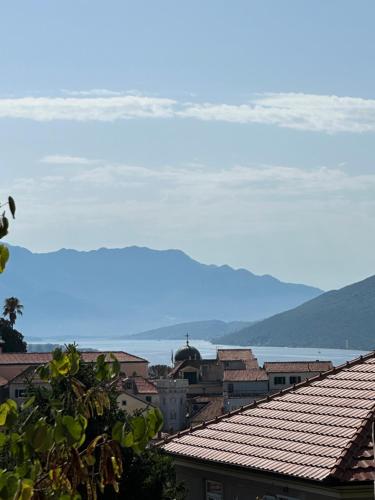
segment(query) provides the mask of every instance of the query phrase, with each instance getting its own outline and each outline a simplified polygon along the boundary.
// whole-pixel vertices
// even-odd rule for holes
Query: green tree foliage
[[[9,220],[7,216],[6,210],[4,210],[0,216],[0,240],[5,237],[8,233],[9,225]],[[0,244],[0,272],[1,274],[4,270],[7,262],[9,258],[9,250],[4,244]],[[8,200],[6,203],[0,204],[0,209],[4,209],[8,208],[9,211],[12,217],[15,218],[16,206],[13,198],[8,196]]]
[[[174,465],[172,459],[157,448],[147,449],[144,453],[136,455],[129,449],[123,449],[123,458],[124,468],[123,475],[120,482],[120,490],[118,495],[112,491],[107,490],[103,496],[103,500],[128,499],[135,500],[181,500],[185,499],[185,490],[182,484],[177,484],[176,479]]]
[[[2,347],[2,351],[10,353],[13,352],[27,352],[27,345],[21,332],[18,331],[11,326],[10,322],[0,317],[0,337],[4,343]]]
[[[5,300],[3,310],[3,317],[5,318],[9,318],[9,322],[12,328],[13,328],[17,318],[17,316],[21,315],[22,317],[24,307],[21,303],[19,299],[15,297],[10,297],[6,299]]]
[[[128,450],[137,455],[143,453],[148,443],[162,427],[162,417],[159,409],[152,409],[141,415],[127,417],[117,410],[117,406],[113,403],[114,387],[119,374],[119,364],[114,356],[109,364],[103,355],[99,355],[96,362],[90,368],[82,364],[80,355],[75,346],[71,344],[64,353],[61,349],[54,350],[52,361],[38,369],[37,374],[46,386],[38,389],[31,385],[31,395],[20,408],[12,399],[0,405],[0,452],[2,469],[0,469],[0,498],[17,500],[40,499],[78,500],[82,498],[95,499],[105,491],[118,491],[124,472],[123,449]]]
[[[149,376],[152,378],[166,378],[172,370],[172,368],[167,365],[161,364],[157,364],[155,365],[151,365],[149,368]]]

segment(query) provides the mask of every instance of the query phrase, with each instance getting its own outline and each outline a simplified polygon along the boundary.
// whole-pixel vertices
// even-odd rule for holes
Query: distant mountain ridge
[[[253,322],[238,321],[226,322],[218,320],[207,320],[203,321],[186,322],[150,330],[131,335],[130,338],[157,340],[160,339],[179,339],[184,340],[184,336],[188,333],[192,340],[196,339],[205,340],[211,340],[218,336],[233,333],[253,323]]]
[[[25,306],[24,315],[18,324],[25,334],[43,338],[88,336],[129,334],[182,322],[199,321],[214,318],[224,321],[247,320],[257,320],[293,307],[321,293],[319,289],[303,285],[284,283],[270,276],[257,276],[244,269],[235,270],[228,266],[205,265],[194,260],[179,250],[154,250],[142,247],[129,247],[121,249],[102,249],[84,252],[64,249],[48,253],[33,253],[21,247],[11,247],[11,256],[7,270],[0,278],[0,297],[17,296]]]
[[[291,310],[278,314],[231,334],[218,337],[215,341],[228,344],[274,346],[345,348],[364,350],[375,350],[375,275],[371,277],[338,290],[327,292]]]

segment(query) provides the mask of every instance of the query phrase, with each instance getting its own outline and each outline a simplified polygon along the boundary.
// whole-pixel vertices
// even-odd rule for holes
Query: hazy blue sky
[[[270,273],[284,280],[314,284],[328,290],[375,273],[375,146],[375,40],[374,33],[375,3],[371,0],[315,0],[153,1],[14,0],[2,3],[0,22],[0,195],[14,194],[18,203],[18,217],[10,241],[41,252],[67,246],[80,249],[142,245],[158,248],[179,248],[203,262],[245,267],[258,274]]]

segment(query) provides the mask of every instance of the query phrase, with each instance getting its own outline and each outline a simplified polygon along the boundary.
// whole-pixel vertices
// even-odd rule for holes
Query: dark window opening
[[[285,385],[286,381],[285,383],[285,377],[274,377],[274,384],[277,385]]]

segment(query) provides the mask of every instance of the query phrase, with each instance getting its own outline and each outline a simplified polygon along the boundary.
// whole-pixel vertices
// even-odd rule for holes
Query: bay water
[[[172,353],[175,353],[178,349],[184,345],[183,340],[159,339],[161,340],[143,340],[128,338],[122,339],[108,338],[82,338],[76,341],[81,349],[89,348],[106,351],[124,351],[141,357],[146,359],[152,364],[171,364]],[[346,349],[308,348],[275,347],[265,346],[249,346],[252,350],[260,365],[267,361],[303,361],[330,360],[336,366],[366,353],[366,351],[362,351]],[[243,348],[243,346],[223,345],[213,344],[205,340],[193,339],[190,343],[199,350],[202,358],[215,358],[217,348]],[[64,345],[67,341],[61,338],[52,338],[50,339],[43,339],[45,343],[52,343]]]

